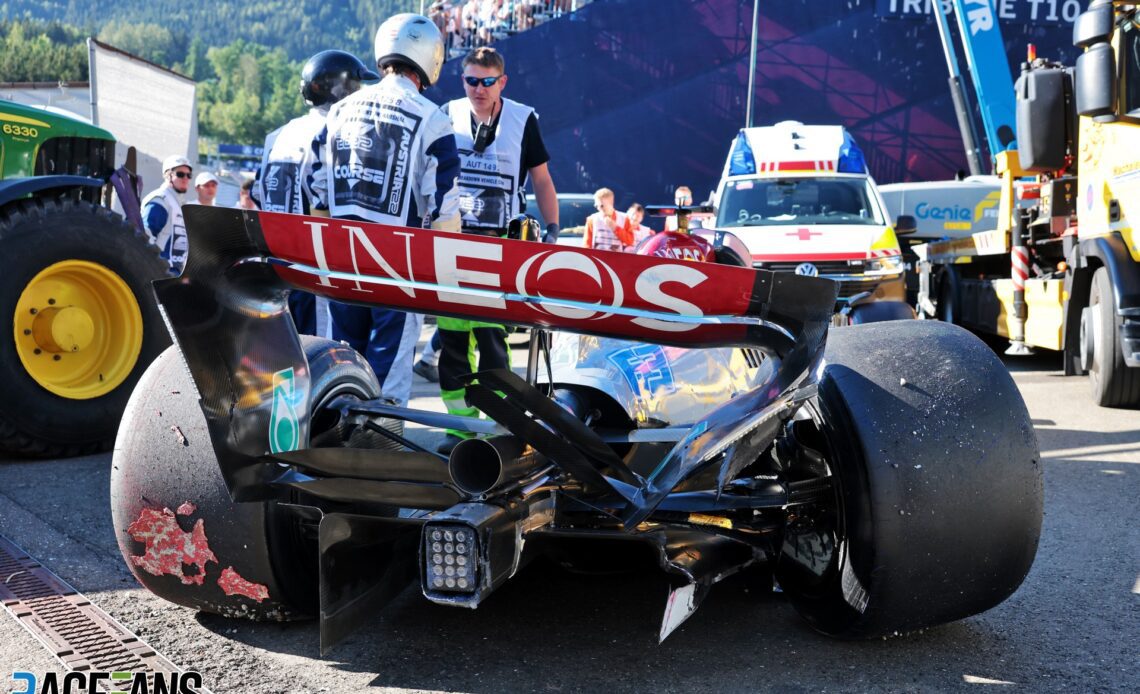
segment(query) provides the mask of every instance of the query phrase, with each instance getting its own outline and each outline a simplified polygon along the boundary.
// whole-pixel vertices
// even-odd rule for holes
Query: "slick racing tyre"
[[[4,260],[4,271],[0,275],[0,313],[13,328],[0,338],[0,375],[5,395],[0,401],[0,451],[27,457],[62,457],[91,453],[109,448],[131,391],[150,361],[171,342],[156,305],[150,281],[167,275],[167,265],[143,237],[106,208],[71,199],[42,199],[13,203],[0,214],[0,255]]]
[[[116,443],[111,478],[111,502],[114,529],[121,553],[136,578],[150,591],[173,603],[230,617],[283,621],[316,615],[318,599],[316,524],[309,525],[279,507],[277,502],[232,503],[220,472],[195,388],[180,353],[173,347],[164,352],[144,374],[128,404]],[[312,440],[320,445],[344,445],[338,435],[351,435],[337,419],[319,408],[338,395],[370,400],[379,396],[380,387],[368,364],[352,349],[330,341],[302,336],[311,376]]]
[[[920,629],[977,614],[1002,602],[1021,584],[1035,557],[1042,520],[1043,484],[1037,444],[1027,410],[1010,376],[990,349],[965,330],[939,322],[899,321],[850,328],[830,333],[817,397],[808,405],[790,435],[797,453],[786,473],[795,484],[815,484],[815,502],[790,510],[776,577],[795,608],[819,631],[842,638],[874,637]]]
[[[1089,317],[1092,325],[1085,326],[1091,333],[1092,353],[1088,371],[1094,399],[1098,405],[1105,407],[1127,407],[1140,405],[1140,368],[1131,368],[1126,365],[1121,347],[1119,329],[1120,321],[1115,312],[1112,283],[1106,268],[1102,267],[1095,270],[1090,291]]]

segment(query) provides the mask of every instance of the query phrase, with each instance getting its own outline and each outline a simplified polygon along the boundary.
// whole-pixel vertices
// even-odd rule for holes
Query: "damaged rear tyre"
[[[115,447],[111,480],[111,501],[114,531],[125,562],[142,585],[160,597],[174,603],[223,616],[283,621],[316,615],[318,597],[315,533],[307,532],[293,514],[284,512],[276,502],[233,503],[221,476],[197,394],[182,357],[175,347],[163,352],[141,378],[127,406]],[[372,399],[379,395],[379,386],[367,363],[351,349],[326,340],[301,337],[310,363],[312,405],[319,405],[337,394]],[[338,423],[326,422],[331,431]]]
[[[830,334],[818,397],[807,407],[812,419],[796,422],[821,455],[808,455],[798,478],[831,476],[833,491],[819,502],[790,512],[777,577],[794,606],[817,630],[841,638],[863,638],[902,633],[967,617],[994,607],[1014,592],[1027,574],[1036,552],[1042,519],[1043,484],[1036,441],[1029,416],[1013,381],[990,349],[963,329],[936,322],[895,322],[836,331]]]

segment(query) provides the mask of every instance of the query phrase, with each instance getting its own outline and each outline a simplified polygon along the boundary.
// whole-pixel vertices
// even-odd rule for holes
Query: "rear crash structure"
[[[989,348],[953,325],[906,321],[828,332],[837,289],[829,280],[760,270],[299,216],[192,207],[186,211],[191,253],[182,277],[156,282],[156,291],[176,342],[143,376],[120,427],[112,479],[112,508],[120,549],[139,582],[167,600],[205,611],[264,620],[319,615],[323,649],[332,646],[414,581],[433,603],[475,608],[530,560],[542,554],[596,562],[614,547],[643,546],[673,581],[659,638],[678,628],[720,580],[743,571],[771,587],[773,576],[799,612],[824,634],[866,638],[935,625],[990,609],[1017,589],[1033,561],[1041,525],[1042,481],[1033,429],[1016,387]],[[557,330],[552,343],[536,338],[530,379],[505,370],[471,374],[468,397],[489,419],[464,418],[394,406],[386,400],[364,359],[342,344],[297,336],[285,305],[290,287],[341,300]],[[446,459],[404,435],[404,423],[472,432]]]

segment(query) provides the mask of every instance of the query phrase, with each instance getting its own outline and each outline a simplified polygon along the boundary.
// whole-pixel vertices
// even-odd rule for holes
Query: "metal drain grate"
[[[170,674],[179,671],[175,666],[79,593],[5,538],[0,535],[0,603],[59,659],[67,669],[78,671],[126,671]]]

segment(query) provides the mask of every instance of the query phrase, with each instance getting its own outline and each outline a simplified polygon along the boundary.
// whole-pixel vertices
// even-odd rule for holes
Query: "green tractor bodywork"
[[[141,372],[169,341],[154,304],[150,281],[165,274],[165,266],[144,234],[102,205],[105,188],[116,174],[114,135],[70,116],[0,101],[0,315],[6,328],[0,336],[0,376],[7,396],[0,403],[0,454],[43,457],[83,454],[108,448],[112,444],[123,407]]]
[[[0,205],[52,187],[80,186],[94,188],[97,193],[114,171],[115,137],[108,131],[66,116],[9,102],[0,102]]]

